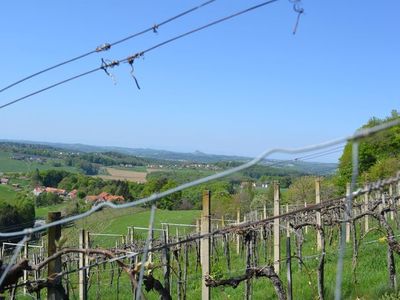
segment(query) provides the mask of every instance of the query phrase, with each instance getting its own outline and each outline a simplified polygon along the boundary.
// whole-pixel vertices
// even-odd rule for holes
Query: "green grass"
[[[88,217],[78,221],[68,228],[63,231],[63,235],[68,236],[68,242],[72,247],[77,245],[79,229],[83,228],[93,233],[102,233],[127,235],[128,230],[128,226],[148,227],[150,214],[149,210],[141,208],[130,208],[121,210],[104,209]],[[157,209],[155,215],[154,228],[161,228],[161,223],[164,222],[188,224],[195,224],[196,219],[200,217],[200,211],[193,210],[179,211],[175,211],[161,210]],[[116,240],[121,241],[121,239],[114,237],[93,237],[91,240],[95,246],[104,247],[106,248],[114,246]],[[146,236],[145,231],[136,230],[135,236],[143,238]],[[175,234],[176,230],[174,226],[170,226],[170,230]],[[180,229],[180,233],[183,234],[183,229]],[[159,233],[154,233],[156,237]]]
[[[364,242],[378,239],[383,236],[381,232],[373,231],[367,235],[360,245],[355,278],[352,272],[352,244],[347,244],[345,255],[343,278],[343,299],[379,299],[386,293],[391,292],[388,286],[388,274],[386,262],[387,244],[378,242],[370,244]],[[122,210],[105,209],[73,224],[63,229],[62,235],[67,238],[66,246],[77,247],[79,229],[84,228],[93,233],[102,233],[127,234],[127,226],[136,226],[147,227],[149,220],[149,210],[141,208],[131,208]],[[304,236],[303,254],[305,265],[300,271],[298,261],[293,258],[292,265],[293,289],[294,299],[316,299],[317,291],[317,274],[318,258],[306,258],[317,253],[316,246],[316,232],[309,227],[309,233]],[[240,255],[236,254],[235,236],[231,236],[229,245],[231,264],[231,269],[227,269],[227,257],[224,253],[224,247],[220,238],[216,240],[216,247],[211,256],[211,276],[217,279],[228,278],[243,274],[246,266],[244,250]],[[102,299],[117,299],[117,271],[115,263],[92,268],[89,295],[90,299],[96,299],[100,294]],[[329,244],[329,231],[326,229],[326,237],[325,291],[326,299],[333,299],[336,276],[337,258],[337,231],[333,234],[332,244]],[[201,270],[197,264],[195,247],[192,243],[189,247],[189,258],[187,292],[187,299],[199,299],[201,294]],[[160,228],[160,222],[183,223],[194,224],[200,213],[199,211],[172,211],[156,210],[155,227]],[[273,286],[268,279],[264,278],[252,279],[253,293],[253,299],[277,299]],[[243,299],[245,285],[243,281],[236,289],[229,287],[220,287],[211,289],[212,299],[222,300],[229,299]],[[272,242],[270,238],[266,243],[259,239],[257,246],[258,267],[272,263]],[[119,299],[132,299],[130,284],[126,274],[122,272],[119,282]],[[92,247],[109,248],[114,246],[116,240],[120,241],[119,237],[91,237]],[[177,263],[171,254],[172,277],[171,282],[173,299],[177,299]],[[282,260],[280,277],[286,288],[286,264]],[[286,257],[285,239],[282,235],[281,244],[281,259]],[[77,277],[75,273],[70,275],[70,279],[77,295]],[[153,257],[155,266],[161,266],[160,253],[155,253]],[[147,299],[159,299],[159,295],[154,292],[145,292]],[[154,276],[162,282],[162,272],[158,267],[154,272]],[[292,235],[292,254],[296,253],[295,240]],[[399,256],[395,255],[397,271],[400,267]],[[182,265],[184,260],[182,247],[179,252]],[[170,238],[174,239],[174,230],[171,226]],[[378,225],[374,222],[370,222],[370,229]],[[142,237],[142,243],[145,237],[145,233],[141,236],[137,234],[136,238]],[[360,234],[361,221],[357,230]],[[185,235],[181,231],[181,237]]]
[[[345,255],[343,278],[343,299],[378,299],[389,291],[386,258],[387,244],[381,243],[364,244],[364,242],[380,238],[382,233],[372,232],[366,237],[359,250],[359,256],[356,271],[356,277],[353,277],[352,268],[352,244],[347,244]],[[81,226],[93,231],[98,230],[104,233],[113,233],[126,234],[126,226],[131,225],[147,227],[148,223],[149,212],[141,209],[133,209],[122,213],[116,213],[116,211],[105,210],[90,217],[85,221],[79,221]],[[294,299],[316,299],[317,291],[317,274],[318,258],[305,259],[306,266],[300,270],[298,261],[294,258],[292,262],[293,290]],[[236,254],[235,239],[233,236],[229,244],[232,269],[227,269],[227,261],[221,239],[216,239],[216,250],[211,257],[211,275],[215,278],[227,278],[243,274],[246,266],[244,251],[240,255]],[[106,299],[116,299],[117,287],[117,273],[112,274],[112,269],[116,265],[109,265],[92,269],[92,284],[88,294],[94,299],[99,294]],[[337,261],[337,235],[335,232],[333,242],[330,246],[327,240],[325,274],[325,291],[326,299],[332,299],[334,295]],[[189,248],[189,258],[187,299],[199,299],[201,294],[201,269],[196,269],[197,261],[193,244]],[[156,211],[156,228],[163,221],[180,223],[194,223],[200,211]],[[277,299],[272,284],[266,278],[252,279],[253,293],[253,299]],[[229,287],[212,288],[212,299],[222,300],[229,299],[243,299],[244,291],[244,281],[236,289]],[[270,239],[265,248],[264,242],[259,240],[257,248],[258,266],[264,266],[272,261],[272,244]],[[315,231],[309,228],[309,233],[305,237],[303,249],[303,256],[309,256],[318,253],[315,246]],[[130,285],[126,275],[122,273],[120,280],[120,290],[119,299],[132,299]],[[97,237],[93,240],[95,245],[101,247],[114,246],[116,238]],[[176,300],[177,276],[176,278],[177,266],[175,259],[171,256],[173,272],[172,279],[172,298]],[[280,277],[286,288],[286,263],[282,261]],[[285,237],[281,239],[281,257],[286,258]],[[145,294],[148,299],[160,299],[156,292],[149,292]],[[161,265],[159,252],[153,256],[155,265]],[[162,281],[162,273],[158,268],[153,275]],[[292,253],[296,252],[294,236],[292,237]],[[183,267],[183,248],[180,249],[180,257]],[[396,269],[400,268],[398,256],[396,256]],[[371,228],[376,225],[370,224]]]
[[[36,218],[39,219],[46,219],[48,214],[48,212],[57,211],[62,211],[66,206],[67,204],[68,203],[64,202],[59,204],[43,207],[36,207],[35,210]]]
[[[23,173],[30,172],[36,169],[42,170],[55,169],[60,169],[72,172],[77,172],[77,169],[73,167],[61,166],[63,167],[53,167],[52,162],[56,161],[61,162],[60,160],[48,159],[46,163],[41,164],[36,162],[32,162],[20,160],[15,160],[11,158],[13,154],[9,152],[0,151],[0,173],[3,172],[3,173],[10,172]]]
[[[0,200],[7,201],[9,201],[8,202],[13,200],[16,198],[17,192],[9,185],[0,185]]]

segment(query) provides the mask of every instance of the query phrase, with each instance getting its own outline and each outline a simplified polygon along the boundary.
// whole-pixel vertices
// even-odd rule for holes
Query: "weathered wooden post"
[[[265,203],[263,206],[263,218],[266,219],[267,217],[267,208]]]
[[[87,249],[91,248],[90,233],[88,230],[85,230],[85,249]],[[88,266],[90,265],[90,259],[89,255],[85,255],[85,265]],[[90,268],[88,268],[86,272],[86,275],[87,279],[86,284],[88,284],[90,276]]]
[[[163,268],[164,284],[165,290],[166,288],[169,293],[170,291],[170,252],[168,247],[166,247],[162,249],[162,260]],[[165,230],[162,232],[163,236],[164,245],[168,245],[168,241],[167,230]]]
[[[346,224],[346,230],[345,235],[346,239],[346,243],[349,243],[350,241],[350,221],[347,221]],[[346,188],[346,198],[350,196],[350,183],[347,183]],[[344,213],[346,214],[346,210]]]
[[[56,243],[60,240],[61,234],[61,225],[57,225],[49,228],[48,231],[48,258],[57,252],[57,247]],[[49,286],[47,289],[47,300],[54,300],[63,299],[64,296],[62,292],[63,288],[61,284],[61,278],[55,279],[54,285]],[[48,263],[48,276],[50,277],[62,271],[61,256],[53,260]],[[61,212],[48,212],[48,219],[49,223],[57,221],[61,219]]]
[[[210,273],[210,237],[204,237],[201,241],[201,254],[202,276],[202,300],[210,300],[210,288],[205,285],[205,279]],[[203,205],[202,212],[201,233],[206,234],[210,233],[211,205],[211,192],[206,189],[203,193],[202,203]]]
[[[150,239],[149,248],[147,249],[151,250],[153,248],[154,234],[154,230],[151,230],[150,235]],[[150,251],[148,253],[148,260],[149,262],[153,262],[153,253],[154,252]]]
[[[287,218],[286,227],[286,257],[287,271],[287,275],[288,295],[288,300],[292,300],[293,299],[292,290],[292,278],[291,259],[291,248],[290,231],[290,227],[289,218]],[[286,206],[286,213],[289,213],[289,208],[287,203]]]
[[[305,234],[308,234],[308,226],[305,226]],[[307,208],[307,202],[304,202],[304,207]]]
[[[134,242],[134,228],[132,227],[130,227],[130,243],[133,244]]]
[[[239,256],[240,252],[240,235],[238,234],[236,234],[236,252]],[[236,223],[239,224],[240,222],[241,215],[240,214],[240,208],[237,209],[237,214]]]
[[[320,196],[320,185],[321,181],[318,177],[315,181],[315,202],[317,205],[320,204],[321,201]],[[321,235],[319,230],[317,230],[317,250],[321,250],[322,246],[322,242]],[[318,226],[321,226],[321,214],[319,210],[317,210],[316,213],[316,222]]]
[[[200,219],[196,219],[196,233],[200,234],[201,230],[201,223]]]
[[[392,208],[393,205],[393,186],[391,183],[389,186],[389,203]],[[393,222],[394,218],[394,213],[392,209],[390,212],[390,218]]]
[[[87,270],[82,268],[86,268],[86,255],[80,252],[79,257],[79,300],[86,300],[87,298]],[[86,239],[87,237],[85,229],[81,229],[79,233],[79,248],[81,249],[85,249],[87,248],[87,244]]]
[[[27,240],[24,244],[24,259],[29,259],[29,251],[28,244]],[[28,280],[28,271],[24,270],[23,275],[23,281],[25,284]],[[27,292],[26,286],[25,285],[23,290],[24,296]]]
[[[397,196],[400,197],[400,181],[398,181],[397,184]],[[395,205],[397,209],[399,203],[399,199],[396,199]],[[399,172],[398,175],[399,177]]]
[[[274,240],[274,269],[277,274],[279,274],[280,264],[280,220],[277,216],[281,215],[280,214],[280,187],[279,182],[275,181],[274,182],[274,217],[276,217],[274,220],[273,230]]]
[[[169,225],[167,224],[165,229],[166,237],[166,243],[169,243],[169,234],[170,230],[169,229]],[[200,234],[200,231],[199,232]]]
[[[363,207],[364,213],[368,211],[369,194],[368,192],[364,194],[364,203]],[[369,216],[367,215],[365,215],[364,220],[364,230],[366,234],[369,230]],[[365,188],[367,189],[368,187],[366,184]]]

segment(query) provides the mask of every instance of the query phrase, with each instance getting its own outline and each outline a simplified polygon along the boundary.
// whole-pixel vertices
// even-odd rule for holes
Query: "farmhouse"
[[[37,196],[44,192],[56,194],[60,196],[65,196],[66,194],[66,190],[62,189],[55,188],[49,187],[35,187],[33,191],[33,193],[36,197]]]
[[[70,191],[67,195],[68,198],[72,199],[76,199],[77,197],[78,190],[74,189],[75,190]]]
[[[5,178],[0,178],[0,183],[4,185],[7,185],[9,183],[9,179],[4,177]]]
[[[103,192],[98,195],[90,195],[85,198],[86,202],[89,203],[100,203],[105,202],[120,203],[124,203],[125,201],[124,197],[122,196],[112,195],[106,192]]]

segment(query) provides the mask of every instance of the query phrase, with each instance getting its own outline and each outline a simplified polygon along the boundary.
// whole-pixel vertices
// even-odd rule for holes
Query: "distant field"
[[[0,151],[0,172],[21,172],[26,173],[35,170],[36,168],[40,170],[56,169],[60,169],[72,172],[77,172],[76,168],[70,167],[55,167],[51,164],[54,160],[41,164],[36,162],[30,162],[22,160],[15,160],[11,158],[12,154],[8,152]]]
[[[14,200],[17,194],[17,193],[11,186],[7,185],[0,185],[0,200],[8,201],[13,200]]]
[[[131,208],[120,210],[104,209],[88,217],[78,221],[72,226],[63,230],[63,234],[67,237],[71,246],[76,246],[78,239],[78,233],[80,228],[83,228],[93,233],[98,233],[119,234],[126,235],[128,226],[148,227],[149,223],[150,212],[148,209],[138,208]],[[195,224],[196,219],[200,217],[200,211],[196,210],[176,211],[161,210],[157,209],[155,215],[154,228],[161,228],[161,223],[163,222],[189,224]],[[114,245],[116,240],[120,240],[116,237],[103,237],[93,237],[92,240],[93,243],[103,247],[110,247]],[[175,233],[176,228],[171,225],[170,229],[172,233]],[[143,236],[144,238],[146,231],[142,231]]]
[[[62,211],[67,204],[65,201],[64,203],[43,207],[36,207],[35,209],[36,219],[46,219],[48,214],[48,212],[57,211]]]
[[[145,183],[147,174],[151,172],[158,171],[158,169],[149,169],[141,168],[137,170],[133,169],[134,170],[119,168],[112,168],[108,167],[110,168],[106,168],[106,170],[109,175],[102,175],[96,176],[103,179],[108,180],[125,180],[133,182],[141,183]]]

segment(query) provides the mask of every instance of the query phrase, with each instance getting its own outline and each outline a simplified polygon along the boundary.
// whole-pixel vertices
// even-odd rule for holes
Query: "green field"
[[[68,243],[72,246],[76,246],[78,239],[79,229],[83,228],[93,233],[102,233],[127,235],[128,226],[147,227],[149,226],[150,211],[140,208],[130,208],[121,210],[104,209],[88,217],[78,221],[72,226],[63,230],[63,235],[68,236]],[[175,211],[161,210],[157,209],[155,215],[154,228],[161,228],[161,223],[164,222],[188,224],[196,224],[196,219],[200,217],[200,211],[193,210],[179,211]],[[102,247],[110,247],[114,246],[116,240],[121,241],[121,239],[114,237],[93,237],[91,240],[94,245]],[[134,235],[140,237],[145,237],[145,230],[141,235],[139,229]],[[171,231],[176,231],[175,227],[171,226]]]
[[[352,243],[347,244],[345,256],[343,279],[343,299],[381,299],[387,293],[391,292],[388,283],[388,274],[386,261],[387,249],[387,243],[378,241],[382,236],[382,232],[372,231],[361,241],[356,269],[354,277],[352,270]],[[150,213],[148,209],[140,208],[131,208],[122,210],[105,209],[63,228],[62,235],[66,240],[64,247],[78,247],[78,238],[79,230],[83,228],[92,233],[127,234],[127,226],[148,227]],[[316,299],[317,291],[317,268],[319,261],[318,252],[316,248],[316,232],[310,228],[308,234],[304,234],[303,256],[305,264],[300,271],[298,260],[292,259],[293,289],[293,299]],[[119,278],[117,265],[113,263],[91,268],[89,299],[117,299],[117,293],[119,299],[132,299],[130,284],[126,273],[121,273]],[[220,236],[216,239],[211,258],[211,276],[216,279],[224,279],[244,274],[246,263],[245,247],[241,248],[241,253],[236,255],[236,238],[233,234],[229,240],[231,269],[227,267],[227,256]],[[325,293],[326,299],[333,299],[336,275],[338,241],[335,229],[331,245],[326,239],[325,282]],[[201,294],[201,269],[197,263],[196,248],[192,242],[188,249],[188,262],[187,299],[199,299]],[[200,211],[174,211],[156,210],[155,221],[155,228],[160,228],[162,222],[193,224],[200,215]],[[267,278],[252,279],[253,299],[277,299],[271,282]],[[223,300],[229,299],[242,300],[245,290],[245,285],[243,281],[237,288],[227,287],[211,288],[212,299]],[[257,245],[257,265],[262,266],[272,263],[272,239],[268,240],[266,244],[259,239]],[[120,237],[91,236],[92,248],[114,248],[116,240],[121,243]],[[287,287],[285,259],[287,255],[284,234],[282,232],[281,245],[281,268],[280,277],[285,287]],[[172,280],[171,278],[172,298],[177,299],[177,283],[178,263],[171,253]],[[79,281],[75,272],[69,275],[70,285],[74,290],[73,294],[78,295],[77,281]],[[159,295],[153,291],[144,293],[148,299],[159,299]],[[156,269],[153,276],[163,282],[161,267]],[[154,264],[160,267],[160,251],[153,255]],[[178,252],[182,268],[184,263],[184,246]],[[291,240],[292,245],[291,254],[296,255],[295,239],[293,234]],[[51,210],[61,209],[62,207],[55,206],[41,209],[44,214]],[[134,235],[143,242],[146,235],[146,231],[141,235]],[[175,231],[171,226],[170,236],[174,242]],[[400,267],[399,257],[395,255],[397,271]],[[370,222],[370,228],[378,227],[376,222]],[[185,233],[180,230],[180,238],[185,238]],[[361,226],[360,221],[358,225],[358,233]],[[76,268],[74,263],[70,268]],[[327,236],[331,234],[326,230]],[[397,227],[392,222],[393,228]]]
[[[17,192],[9,185],[0,185],[0,200],[5,201],[11,201],[15,199],[17,194]]]
[[[357,267],[354,278],[352,271],[352,245],[348,243],[346,249],[343,278],[343,299],[379,299],[386,293],[390,292],[386,262],[387,244],[378,242],[366,243],[378,239],[383,235],[379,232],[373,231],[367,235],[360,245]],[[68,246],[77,246],[79,228],[84,228],[93,233],[103,233],[126,234],[128,225],[148,227],[149,211],[138,208],[121,211],[106,209],[78,222],[74,226],[63,229],[63,234],[67,239]],[[319,261],[314,255],[318,254],[315,245],[315,231],[310,228],[308,234],[304,236],[303,254],[305,265],[300,271],[298,262],[295,258],[292,263],[293,281],[293,299],[316,299],[317,291],[316,279],[317,275],[316,271]],[[100,298],[105,299],[117,299],[116,293],[119,289],[119,299],[132,299],[130,285],[127,275],[123,273],[118,281],[115,263],[91,269],[91,282],[89,291],[90,299]],[[227,269],[227,260],[221,238],[216,240],[214,251],[211,257],[211,277],[218,279],[227,278],[243,274],[245,269],[245,247],[240,254],[236,254],[235,236],[229,241],[231,268]],[[331,245],[327,242],[325,268],[325,291],[326,299],[333,299],[336,275],[338,243],[336,231]],[[201,272],[196,260],[195,249],[192,243],[189,249],[189,257],[187,291],[187,299],[199,299],[201,294]],[[194,224],[200,213],[199,211],[168,211],[156,210],[156,216],[155,227],[159,228],[161,222],[187,223]],[[253,288],[253,299],[277,299],[271,282],[265,278],[251,280]],[[245,285],[243,281],[236,289],[229,287],[212,288],[212,299],[224,300],[229,299],[243,299]],[[272,243],[270,239],[265,248],[264,241],[259,241],[257,248],[258,266],[264,266],[272,261]],[[121,241],[116,237],[92,237],[92,247],[108,248],[114,246],[116,240]],[[176,260],[171,257],[173,273],[171,282],[173,299],[177,299],[177,272],[178,268]],[[287,287],[285,259],[281,263],[281,269],[280,278]],[[282,235],[281,244],[281,257],[286,258],[285,239]],[[154,291],[145,293],[147,299],[160,299]],[[155,265],[161,265],[159,252],[153,255]],[[162,281],[161,269],[156,269],[153,276]],[[292,255],[296,253],[295,240],[292,235]],[[182,265],[184,260],[182,247],[179,255]],[[400,263],[396,255],[396,268],[400,269]],[[70,280],[76,282],[76,275],[71,275]],[[378,224],[370,224],[371,227]],[[182,239],[185,234],[181,233]],[[75,285],[75,294],[77,289]]]
[[[65,207],[68,204],[64,202],[59,204],[43,207],[36,207],[35,212],[37,220],[38,219],[46,219],[48,214],[48,212],[58,211],[62,211]]]
[[[32,162],[21,160],[16,160],[12,159],[12,153],[8,152],[0,151],[0,173],[13,172],[23,173],[30,172],[36,169],[42,170],[55,169],[60,169],[72,172],[77,172],[76,168],[72,167],[63,166],[57,168],[52,165],[52,162],[61,162],[60,160],[50,159],[45,163],[42,164],[37,162]]]

